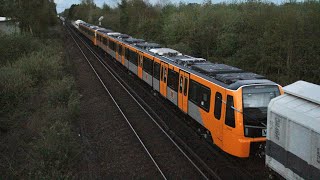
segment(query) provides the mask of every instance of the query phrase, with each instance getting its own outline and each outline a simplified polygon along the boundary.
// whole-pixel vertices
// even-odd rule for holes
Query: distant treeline
[[[202,57],[214,62],[224,63],[264,75],[268,78],[283,85],[288,84],[301,79],[315,83],[320,84],[320,1],[293,2],[277,5],[272,3],[257,1],[251,1],[239,3],[213,4],[209,0],[201,4],[188,4],[182,3],[175,5],[168,3],[152,5],[142,0],[121,0],[117,7],[112,8],[106,4],[101,8],[97,7],[92,0],[83,0],[80,5],[74,5],[62,13],[70,19],[81,19],[90,23],[98,24],[98,19],[102,14],[104,17],[102,26],[140,38],[160,43],[165,46],[173,48],[190,55]]]
[[[9,17],[14,21],[19,22],[19,26],[22,33],[31,34],[35,36],[39,36],[46,35],[49,27],[56,24],[57,20],[56,5],[53,0],[0,0],[0,16]]]

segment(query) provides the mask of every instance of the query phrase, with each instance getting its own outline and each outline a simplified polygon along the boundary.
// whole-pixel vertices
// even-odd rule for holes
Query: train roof
[[[205,74],[210,77],[215,77],[217,74],[222,73],[237,73],[242,72],[244,71],[238,68],[223,64],[213,63],[209,62],[205,62],[207,63],[199,63],[192,66],[191,69],[192,69],[201,73]]]
[[[112,36],[109,37],[116,39],[121,42],[132,46],[145,53],[150,54],[160,59],[165,62],[172,64],[189,73],[194,74],[210,82],[212,82],[227,89],[236,90],[241,87],[247,85],[256,85],[260,84],[267,85],[278,85],[262,76],[251,72],[247,72],[241,69],[224,64],[216,63],[209,62],[202,58],[197,58],[187,55],[185,55],[173,49],[167,48],[155,48],[149,49],[145,47],[159,45],[155,43],[148,43],[144,41],[146,40],[133,38],[126,34],[122,34],[116,37]],[[86,23],[88,27],[91,25]]]
[[[171,57],[179,55],[183,55],[181,53],[173,49],[167,48],[156,48],[154,49],[150,49],[149,51],[157,55],[162,56]]]
[[[184,66],[190,66],[196,63],[206,62],[206,60],[202,58],[197,58],[187,55],[185,55],[173,49],[167,48],[158,48],[156,49],[150,49],[149,51],[157,55],[159,55],[168,60],[176,63],[177,64]]]
[[[110,29],[100,28],[96,30],[98,31],[105,34],[112,32],[114,32]]]
[[[106,34],[113,37],[117,37],[121,35],[121,33],[117,32],[110,32]]]
[[[81,25],[85,26],[89,28],[91,28],[92,25],[88,23],[85,22],[78,24]]]
[[[91,25],[90,28],[96,30],[100,28],[99,26]]]
[[[122,34],[120,35],[116,38],[122,39],[126,39],[131,37],[131,36],[126,34]]]
[[[82,23],[86,23],[84,21],[80,20],[76,20],[75,23],[76,24],[78,25]]]
[[[156,48],[161,48],[161,45],[156,43],[153,43],[145,42],[143,43],[139,43],[135,44],[136,47],[146,50],[148,50]]]
[[[124,39],[124,41],[130,44],[141,43],[146,41],[142,39],[138,39],[130,37],[131,38]]]

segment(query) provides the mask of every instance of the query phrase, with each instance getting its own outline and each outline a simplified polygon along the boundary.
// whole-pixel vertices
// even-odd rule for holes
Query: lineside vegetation
[[[73,177],[72,169],[77,163],[79,154],[81,150],[77,136],[72,128],[72,123],[78,117],[79,111],[79,95],[75,87],[75,81],[70,73],[72,70],[69,62],[64,53],[62,38],[57,35],[53,38],[40,39],[30,35],[25,34],[19,35],[0,35],[0,107],[0,179],[15,178],[39,179],[68,178]]]

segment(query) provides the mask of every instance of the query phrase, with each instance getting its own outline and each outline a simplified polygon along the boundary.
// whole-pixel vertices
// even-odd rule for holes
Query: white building
[[[5,17],[0,17],[0,32],[2,32],[8,34],[15,33],[19,33],[20,31],[18,24],[18,23],[13,22],[12,20]]]

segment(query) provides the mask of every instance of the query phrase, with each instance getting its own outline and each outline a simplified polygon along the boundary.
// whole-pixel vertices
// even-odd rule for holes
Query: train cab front
[[[234,93],[234,97],[241,97],[234,100],[234,105],[228,104],[228,98],[226,105],[228,111],[228,107],[234,111],[235,122],[235,126],[232,132],[227,133],[228,127],[224,128],[224,149],[228,152],[238,157],[248,157],[252,155],[256,155],[263,156],[266,139],[267,131],[267,119],[268,105],[271,100],[276,97],[283,93],[280,85],[274,84],[254,84],[244,85],[238,88]],[[226,121],[228,121],[228,117],[226,117]]]

